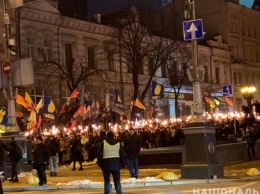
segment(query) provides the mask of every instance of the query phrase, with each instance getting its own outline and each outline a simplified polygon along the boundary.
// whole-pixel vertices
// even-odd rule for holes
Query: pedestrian
[[[44,142],[43,144],[43,140],[41,136],[37,136],[36,139],[36,144],[35,148],[33,152],[34,159],[33,164],[34,169],[38,170],[37,171],[37,173],[39,180],[39,185],[37,186],[45,186],[47,183],[46,172],[46,165],[49,160],[50,156],[50,151],[48,147]]]
[[[247,149],[247,153],[249,160],[255,160],[255,144],[256,138],[255,134],[253,130],[253,128],[249,127],[246,130],[246,140],[248,145]]]
[[[29,135],[26,139],[27,156],[27,163],[30,165],[32,165],[32,161],[34,160],[33,157],[33,152],[35,145],[30,136]]]
[[[1,133],[0,135],[0,172],[4,172],[3,173],[1,177],[5,180],[6,179],[6,175],[5,162],[5,152],[6,154],[9,150],[7,145],[2,142],[1,137]]]
[[[135,131],[135,129],[131,127],[129,130],[130,135],[125,144],[126,148],[127,166],[129,170],[130,176],[132,178],[138,178],[139,162],[139,153],[141,149],[142,144],[141,139],[137,134]]]
[[[110,174],[112,174],[116,192],[118,194],[122,194],[121,184],[120,179],[120,170],[125,167],[124,158],[124,153],[123,149],[118,141],[118,140],[115,139],[114,134],[113,132],[109,131],[106,138],[100,145],[97,152],[97,160],[98,166],[102,169],[104,181],[104,194],[108,194],[111,192],[110,179]]]
[[[10,143],[9,154],[9,155],[12,167],[12,174],[11,179],[8,180],[14,182],[19,182],[18,179],[18,173],[17,166],[22,157],[22,153],[21,148],[16,144],[18,143],[14,140],[13,136]]]
[[[77,170],[83,170],[82,161],[83,163],[82,147],[82,146],[81,142],[80,137],[79,135],[75,135],[73,141],[72,139],[71,150],[71,158],[73,163],[73,167],[72,169],[73,171],[76,170],[76,162],[78,161],[80,165],[80,168]]]
[[[49,161],[50,167],[50,174],[48,175],[53,176],[57,176],[58,171],[59,157],[58,153],[59,151],[59,143],[56,137],[52,136],[51,135],[50,140],[48,145],[50,152],[50,157]]]

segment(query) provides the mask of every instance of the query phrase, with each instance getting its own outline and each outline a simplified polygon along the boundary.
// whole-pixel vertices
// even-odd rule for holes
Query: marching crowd
[[[78,133],[75,131],[73,135],[55,136],[51,135],[47,136],[42,135],[32,138],[27,136],[26,150],[27,148],[27,161],[37,172],[40,181],[38,186],[44,186],[47,182],[45,170],[47,169],[51,170],[49,176],[58,176],[58,172],[59,164],[69,163],[72,162],[72,170],[83,170],[83,161],[91,161],[97,158],[97,162],[103,173],[105,183],[104,187],[105,193],[110,193],[110,188],[109,175],[113,175],[115,186],[117,193],[121,193],[120,174],[121,167],[127,166],[129,171],[130,177],[138,178],[138,163],[139,153],[141,149],[146,149],[182,145],[184,144],[185,136],[183,130],[186,122],[176,122],[166,126],[162,125],[154,124],[153,127],[147,126],[141,128],[135,129],[131,127],[127,130],[120,129],[116,131],[112,131],[92,130],[88,132]],[[236,136],[247,140],[248,146],[247,154],[250,159],[255,159],[255,149],[254,151],[255,142],[259,137],[259,122],[255,121],[250,127],[245,120],[224,119],[212,121],[216,128],[216,141],[228,139],[229,135],[234,135],[236,131]],[[21,159],[17,152],[17,146],[16,142],[13,138],[9,146],[0,141],[0,149],[1,171],[4,171],[5,162],[4,151],[8,152],[12,165],[12,176],[10,181],[14,182],[18,182],[17,165]],[[76,169],[76,161],[80,164],[78,169]]]

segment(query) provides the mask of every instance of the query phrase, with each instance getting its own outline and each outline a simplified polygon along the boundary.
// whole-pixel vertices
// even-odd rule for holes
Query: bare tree
[[[151,82],[159,68],[165,65],[166,61],[171,60],[173,52],[178,49],[181,43],[161,36],[157,36],[149,30],[149,26],[151,22],[145,14],[143,15],[139,14],[136,8],[132,7],[130,9],[124,10],[118,14],[114,15],[109,18],[110,23],[115,27],[113,32],[108,35],[109,39],[103,43],[106,50],[110,53],[117,54],[121,57],[118,58],[125,63],[128,69],[128,73],[132,73],[133,91],[133,95],[132,97],[135,101],[139,94],[142,101],[145,97],[148,91],[151,86]],[[147,79],[142,91],[140,91],[140,76],[145,76]],[[152,62],[148,64],[149,73],[148,74],[144,72],[144,68],[145,62],[150,60]],[[136,111],[136,107],[133,107],[131,117],[133,119]]]
[[[82,56],[77,56],[77,59],[70,57],[66,60],[65,64],[62,64],[55,61],[55,60],[39,62],[39,60],[36,64],[36,70],[40,70],[41,74],[47,79],[45,80],[52,80],[55,82],[59,81],[60,82],[65,83],[67,87],[72,93],[75,88],[77,88],[82,82],[85,84],[92,81],[89,79],[95,75],[97,79],[98,78],[103,79],[104,76],[106,76],[105,73],[100,65],[94,60],[90,61],[94,64],[91,64],[85,61],[84,60]],[[97,56],[94,57],[97,58]]]
[[[173,61],[169,61],[169,63],[167,63],[167,67],[168,73],[169,83],[174,92],[175,98],[175,107],[176,117],[178,117],[180,116],[180,112],[178,106],[178,101],[181,88],[183,88],[183,86],[190,86],[192,85],[187,75],[187,71],[190,65],[189,64],[190,58],[191,60],[191,55],[190,48],[183,44],[178,50],[176,53],[175,58]]]

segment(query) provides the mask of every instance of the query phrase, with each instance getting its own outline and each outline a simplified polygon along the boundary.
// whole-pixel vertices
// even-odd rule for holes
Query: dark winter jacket
[[[124,152],[122,147],[120,144],[119,154],[119,158],[107,158],[103,159],[104,144],[104,140],[100,145],[97,152],[97,162],[99,166],[102,170],[103,171],[120,171],[121,167],[124,168],[125,166],[125,161]],[[111,137],[107,137],[105,141],[109,144],[112,145],[116,145],[114,144],[120,143],[116,139]]]
[[[59,143],[56,138],[52,138],[54,139],[51,139],[48,145],[50,152],[50,156],[55,156],[59,151]]]
[[[8,146],[5,144],[0,140],[0,161],[3,161],[4,159],[4,150],[9,151]]]
[[[139,153],[141,149],[142,144],[140,136],[135,133],[131,136],[131,134],[128,139],[127,139],[125,144],[126,148],[125,147],[126,151],[127,158],[135,158],[139,157]]]
[[[16,149],[20,149],[20,147],[18,147],[17,143],[15,141],[11,141],[9,151],[9,156],[12,163],[18,163],[20,159],[17,159],[17,155],[16,157],[17,154]]]
[[[37,164],[43,164],[47,162],[49,162],[50,155],[50,151],[48,147],[45,143],[38,143],[40,144],[36,144],[33,154],[34,159],[34,163]]]
[[[71,147],[71,159],[74,161],[83,161],[82,149],[82,145],[80,139],[77,137],[76,137],[72,140]]]

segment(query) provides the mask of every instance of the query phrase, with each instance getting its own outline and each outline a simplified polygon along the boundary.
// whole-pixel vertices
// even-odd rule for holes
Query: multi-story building
[[[32,57],[34,64],[34,69],[35,81],[34,85],[26,88],[36,104],[43,95],[49,94],[57,105],[63,104],[70,95],[71,92],[67,87],[65,82],[57,82],[59,74],[53,72],[51,80],[50,77],[50,72],[54,71],[53,67],[48,67],[48,61],[54,61],[61,66],[72,65],[73,74],[78,74],[81,69],[80,65],[88,67],[91,65],[97,65],[101,67],[109,79],[101,79],[97,76],[89,76],[84,82],[80,83],[80,88],[85,84],[87,92],[91,92],[92,98],[99,100],[101,104],[105,104],[106,97],[112,90],[117,89],[121,90],[126,114],[129,115],[131,104],[131,98],[133,91],[131,74],[125,64],[118,61],[111,61],[111,56],[108,56],[102,49],[102,42],[107,39],[107,35],[111,27],[103,24],[99,16],[95,22],[85,21],[61,15],[58,9],[58,2],[49,0],[37,0],[33,1],[27,1],[23,6],[12,13],[17,17],[11,17],[12,23],[12,33],[16,36],[17,44],[17,54],[14,58],[21,58]],[[206,69],[205,82],[202,86],[203,95],[210,95],[222,97],[221,89],[223,85],[232,84],[235,92],[233,96],[238,108],[242,103],[242,95],[238,89],[245,84],[251,84],[253,79],[257,88],[257,72],[259,70],[259,56],[256,55],[259,48],[259,26],[252,27],[256,22],[259,15],[259,11],[252,10],[231,2],[223,2],[219,3],[221,16],[228,16],[229,20],[225,19],[226,25],[217,25],[217,19],[216,21],[204,13],[208,17],[204,18],[198,14],[198,17],[205,20],[204,29],[206,32],[207,45],[199,45],[199,63]],[[166,87],[167,97],[162,101],[158,100],[157,104],[162,112],[167,116],[174,116],[171,110],[174,109],[172,90],[167,83],[167,78],[163,75],[160,69],[154,78],[159,83],[163,83]],[[173,5],[177,5],[178,1],[173,1],[160,10],[164,17],[162,24],[165,26],[165,30],[169,30],[169,35],[179,29],[180,25],[183,20],[183,16],[174,22],[170,22],[173,11]],[[179,104],[183,111],[183,115],[187,115],[192,112],[192,92],[191,88],[184,88],[180,91],[182,98]],[[140,84],[142,88],[149,76],[149,68],[146,64],[143,68],[143,73],[140,77]],[[206,19],[212,20],[215,25],[207,27]],[[149,107],[149,91],[145,100],[146,107]],[[241,19],[242,25],[238,22],[227,22],[233,19]],[[181,4],[179,0],[180,9],[185,10],[185,4]],[[3,52],[5,45],[3,37],[1,41]],[[247,28],[243,27],[245,22],[250,21]],[[5,54],[0,56],[2,61],[5,60]],[[227,105],[220,108],[228,110]],[[243,33],[236,28],[244,29]],[[175,6],[174,10],[181,13]],[[231,15],[237,14],[237,18]],[[198,13],[200,9],[196,6]],[[216,33],[222,35],[214,36]],[[251,74],[256,76],[245,76]],[[218,14],[214,17],[221,17]],[[148,116],[148,109],[145,116]]]
[[[209,40],[216,38],[216,42],[212,44],[212,40],[209,44],[212,48],[211,61],[210,65],[211,69],[212,81],[217,93],[221,93],[221,85],[232,84],[233,88],[233,99],[237,110],[241,110],[241,105],[246,103],[240,90],[242,86],[249,85],[254,85],[257,90],[255,96],[256,101],[260,99],[259,87],[260,55],[260,28],[258,24],[260,19],[260,11],[256,1],[253,9],[240,5],[238,0],[220,0],[216,1],[206,0],[201,1],[195,0],[191,1],[175,0],[160,10],[155,12],[154,22],[156,27],[164,30],[170,36],[178,39],[182,39],[182,22],[188,18],[190,18],[190,6],[188,2],[194,2],[196,9],[196,17],[203,20],[203,27],[206,34],[200,44],[204,44]],[[217,59],[213,56],[217,54],[218,55]]]

